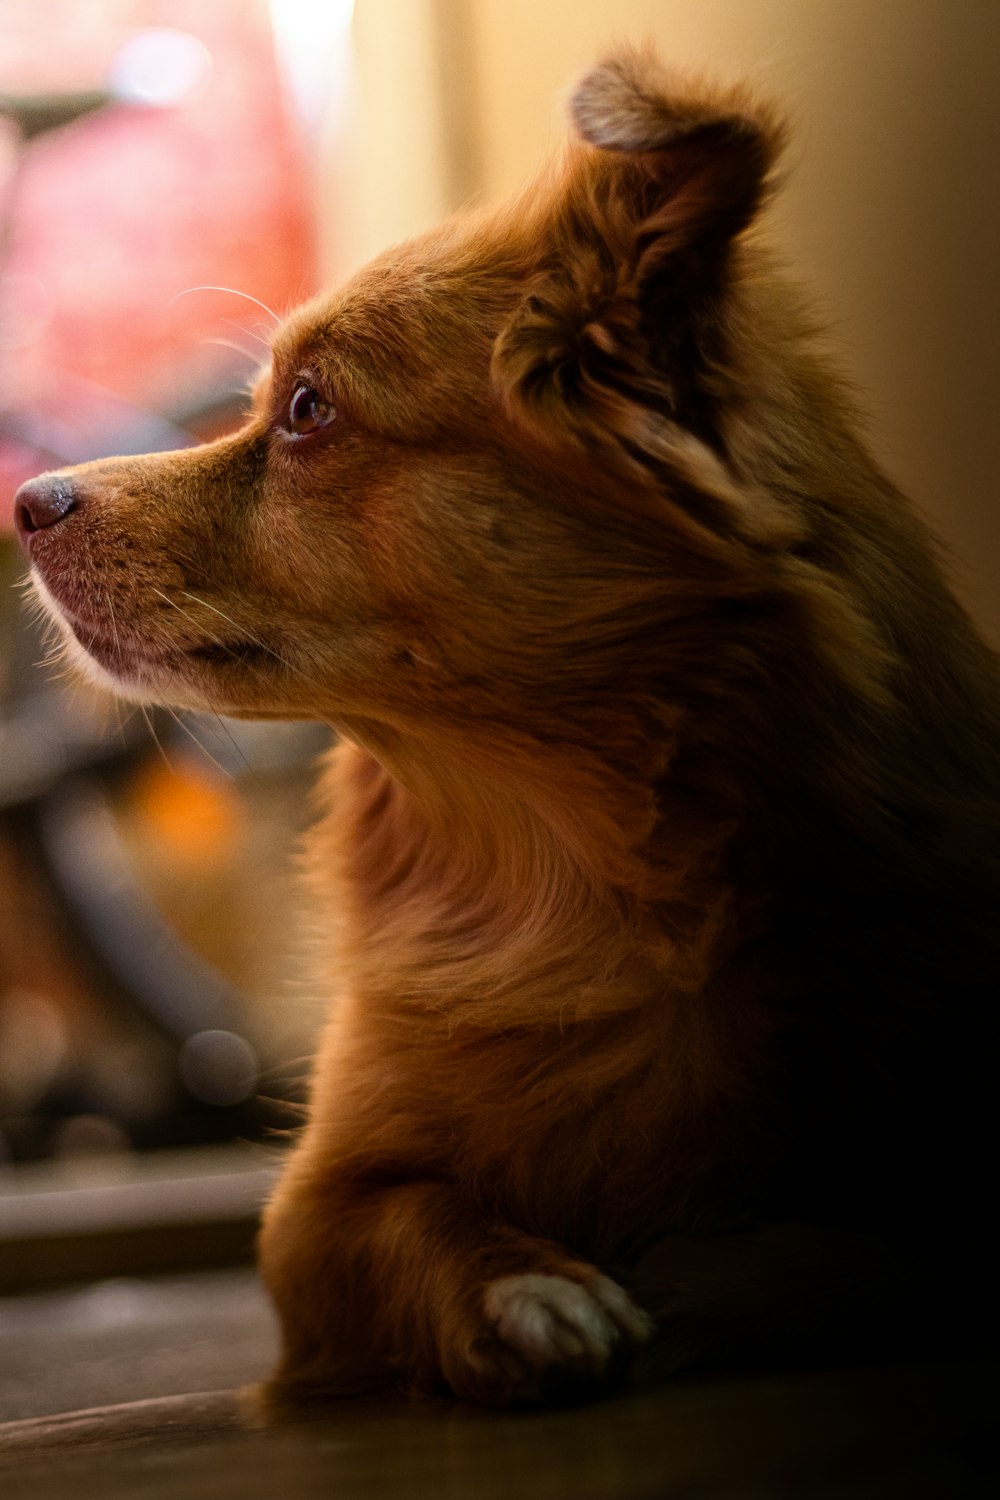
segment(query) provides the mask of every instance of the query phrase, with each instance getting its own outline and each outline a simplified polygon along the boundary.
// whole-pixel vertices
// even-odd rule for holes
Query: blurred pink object
[[[25,143],[15,183],[8,125],[0,190],[8,198],[8,242],[0,282],[0,526],[9,524],[8,496],[20,481],[61,455],[78,459],[82,442],[102,443],[101,393],[109,393],[103,428],[114,427],[115,397],[152,412],[178,410],[248,377],[263,353],[269,318],[257,303],[221,291],[190,291],[207,285],[234,288],[279,312],[314,289],[315,271],[307,167],[277,68],[267,7],[262,0],[175,0],[167,5],[146,0],[95,8],[89,0],[55,0],[40,9],[32,0],[7,0],[0,18],[0,92],[16,95],[115,87],[123,94],[165,107],[119,102]],[[136,35],[165,21],[142,47]]]

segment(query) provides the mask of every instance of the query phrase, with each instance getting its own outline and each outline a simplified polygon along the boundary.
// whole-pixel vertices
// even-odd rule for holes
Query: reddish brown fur
[[[649,1329],[598,1273],[613,1268],[659,1325],[645,1367],[864,1344],[875,1312],[927,1293],[946,1247],[966,1276],[983,1215],[975,1163],[988,1116],[985,1035],[1000,976],[997,666],[948,590],[923,527],[868,456],[844,392],[819,359],[798,300],[746,230],[762,201],[781,132],[768,112],[741,94],[673,92],[648,57],[624,55],[595,70],[573,96],[578,137],[557,169],[506,210],[459,221],[393,252],[286,322],[244,431],[202,450],[90,465],[53,481],[73,484],[74,510],[28,539],[35,568],[73,637],[121,691],[234,713],[328,718],[344,739],[324,773],[325,812],[310,845],[312,884],[324,928],[320,978],[338,998],[315,1070],[310,1117],[265,1219],[261,1264],[286,1332],[275,1390],[343,1392],[400,1382],[497,1402],[605,1379]],[[339,409],[334,422],[296,444],[284,432],[293,391],[305,380]],[[555,1303],[530,1279],[506,1302],[507,1277],[561,1277]],[[565,1281],[590,1290],[570,1306]]]

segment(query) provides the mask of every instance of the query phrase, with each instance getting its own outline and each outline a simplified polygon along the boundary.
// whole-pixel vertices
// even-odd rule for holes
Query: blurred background
[[[275,314],[467,201],[495,199],[530,175],[563,132],[561,98],[577,73],[617,41],[653,39],[668,62],[715,77],[749,76],[783,102],[794,125],[785,192],[771,212],[771,235],[815,293],[843,367],[860,388],[876,453],[945,539],[959,592],[988,635],[1000,641],[1000,513],[993,483],[1000,248],[996,58],[1000,55],[1000,6],[984,0],[544,0],[105,0],[5,0],[0,9],[0,1161],[0,1289],[66,1276],[70,1242],[74,1275],[246,1252],[255,1205],[271,1170],[265,1152],[295,1120],[306,1056],[322,1011],[299,970],[303,939],[293,894],[294,852],[323,730],[131,714],[59,679],[19,594],[21,560],[10,530],[10,495],[25,477],[68,462],[195,442],[235,426]],[[105,1192],[100,1213],[79,1206],[83,1189]]]

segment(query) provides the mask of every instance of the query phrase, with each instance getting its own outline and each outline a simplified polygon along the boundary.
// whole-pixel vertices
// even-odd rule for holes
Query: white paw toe
[[[652,1325],[621,1288],[607,1278],[600,1277],[587,1286],[560,1276],[528,1274],[499,1279],[486,1288],[485,1311],[499,1338],[536,1371],[552,1365],[583,1367],[598,1375],[605,1368],[615,1347],[623,1341],[641,1342],[650,1335]]]

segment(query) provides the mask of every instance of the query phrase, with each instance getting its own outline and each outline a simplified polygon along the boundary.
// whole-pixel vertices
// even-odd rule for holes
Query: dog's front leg
[[[326,1170],[321,1178],[294,1171],[282,1185],[265,1218],[261,1247],[262,1272],[283,1320],[284,1355],[271,1387],[271,1397],[352,1393],[396,1384],[432,1391],[446,1387],[463,1398],[495,1404],[529,1402],[577,1394],[605,1384],[624,1364],[628,1349],[647,1338],[651,1324],[620,1287],[558,1245],[484,1219],[453,1184],[438,1180],[337,1179]]]

